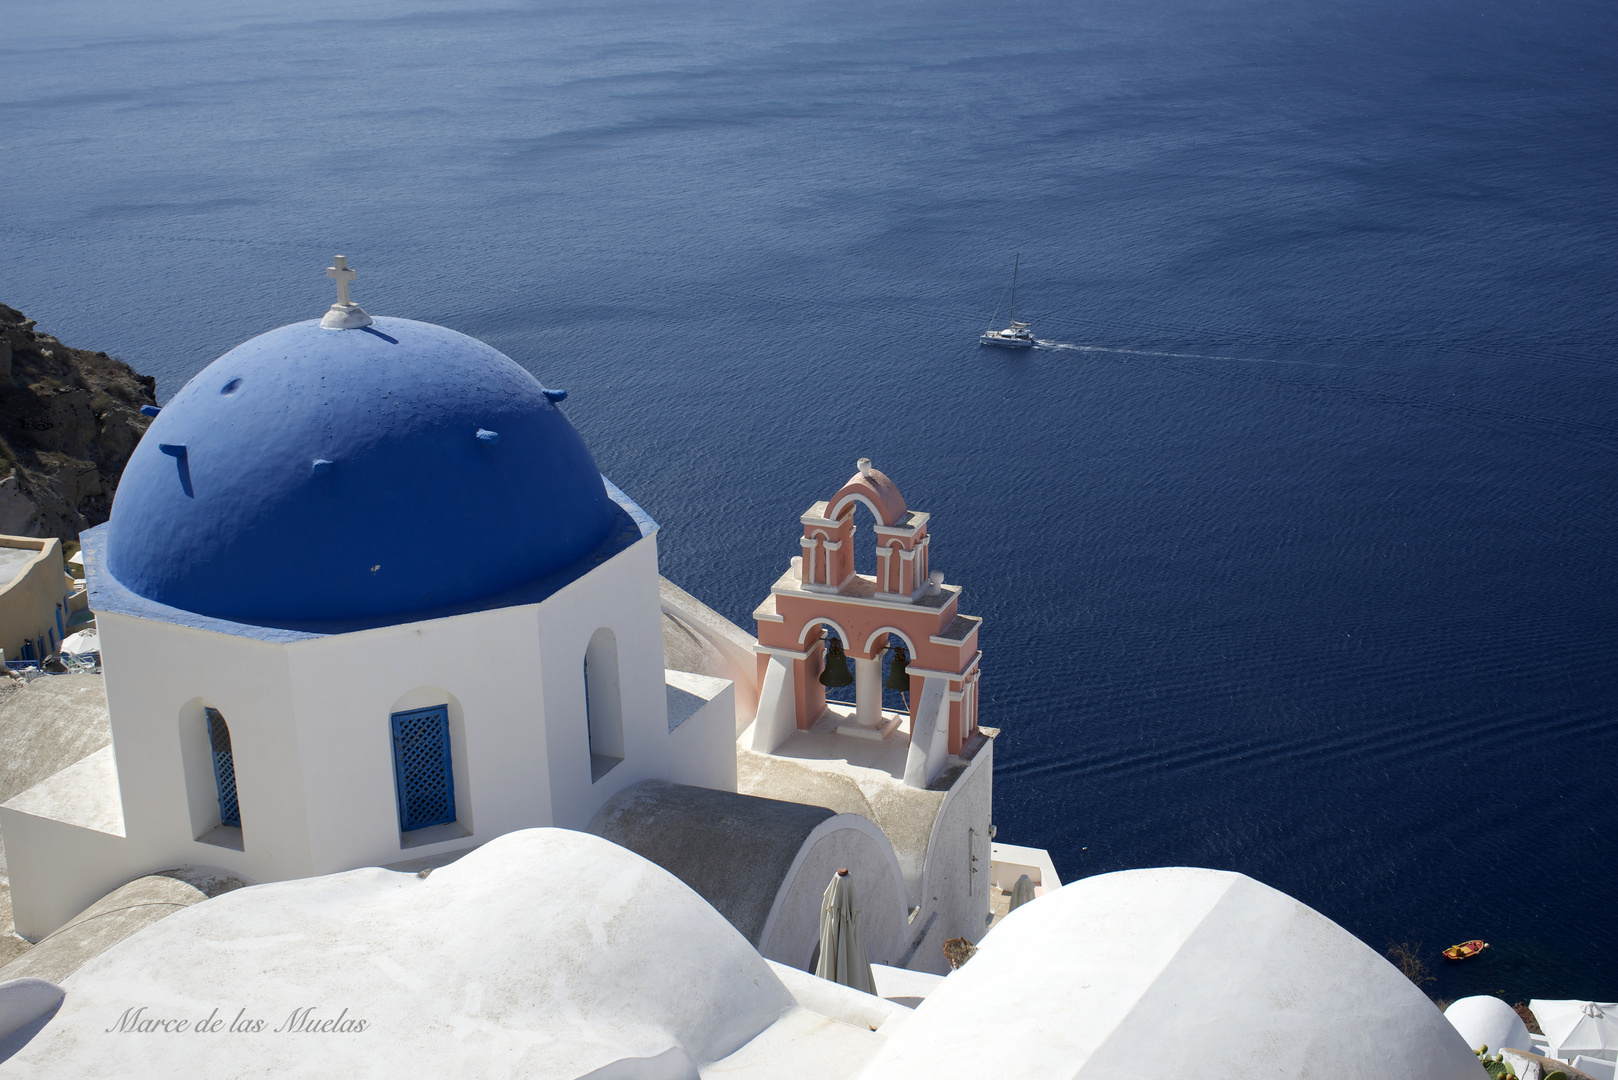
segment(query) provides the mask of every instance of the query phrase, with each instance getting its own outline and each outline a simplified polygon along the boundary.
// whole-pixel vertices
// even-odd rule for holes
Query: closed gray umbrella
[[[1014,885],[1011,895],[1008,911],[1013,911],[1022,905],[1035,899],[1035,887],[1030,878],[1027,874],[1022,874]]]
[[[853,885],[846,869],[839,869],[830,882],[823,898],[820,928],[820,950],[815,975],[874,995],[876,991],[873,974],[859,932]]]

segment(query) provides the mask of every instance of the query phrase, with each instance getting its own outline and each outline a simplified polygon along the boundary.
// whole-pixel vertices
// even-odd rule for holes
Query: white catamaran
[[[991,327],[980,336],[980,344],[1009,348],[1030,348],[1036,343],[1028,323],[1015,321],[1014,317],[1015,295],[1017,272],[1020,256],[1020,252],[1014,259],[1014,267],[1011,285],[1011,302],[1008,312],[1008,325],[1003,331],[991,328],[998,315],[998,304],[994,316],[991,320]]]

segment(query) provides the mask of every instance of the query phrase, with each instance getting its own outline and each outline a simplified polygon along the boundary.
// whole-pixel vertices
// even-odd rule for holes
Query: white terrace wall
[[[910,945],[915,950],[904,966],[945,975],[949,969],[940,949],[944,940],[962,935],[975,943],[983,938],[990,914],[992,797],[994,740],[991,736],[951,787],[934,822],[921,881],[920,909],[912,922]]]
[[[299,797],[298,748],[287,721],[292,709],[291,679],[284,646],[105,612],[98,616],[116,771],[105,775],[106,797],[122,810],[117,835],[81,828],[80,806],[92,793],[63,788],[49,803],[32,802],[33,814],[0,809],[0,829],[4,829],[16,929],[31,939],[47,933],[114,888],[142,874],[178,865],[215,865],[257,881],[312,874]],[[247,852],[197,841],[193,825],[181,732],[201,700],[227,715],[235,748],[240,801],[252,807]],[[51,779],[31,791],[59,787]]]
[[[724,738],[724,752],[715,757],[716,737],[706,711],[669,731],[655,533],[614,558],[610,578],[597,569],[546,600],[539,628],[539,652],[543,665],[542,705],[545,716],[569,718],[564,722],[547,722],[545,756],[554,825],[581,830],[611,795],[640,780],[655,779],[734,791],[736,784],[732,737]],[[623,721],[624,759],[598,780],[592,781],[584,674],[585,655],[592,637],[601,628],[611,629],[615,640]],[[693,742],[704,748],[700,754],[687,752]]]

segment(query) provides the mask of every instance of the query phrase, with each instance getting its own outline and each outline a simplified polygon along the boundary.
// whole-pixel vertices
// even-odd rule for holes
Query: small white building
[[[326,318],[281,327],[232,349],[192,379],[159,414],[126,468],[110,522],[83,535],[90,602],[98,617],[113,744],[0,807],[17,932],[37,939],[128,879],[170,866],[211,864],[261,883],[436,856],[526,826],[583,827],[614,793],[644,779],[735,790],[734,710],[729,683],[664,671],[655,522],[603,477],[551,391],[497,350],[441,326],[366,315],[344,297]]]
[[[85,604],[83,595],[65,571],[60,540],[0,534],[0,661],[41,664],[56,651],[68,633],[68,619]]]

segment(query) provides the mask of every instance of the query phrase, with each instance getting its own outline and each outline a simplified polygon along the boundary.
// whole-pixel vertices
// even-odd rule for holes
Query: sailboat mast
[[[1014,271],[1011,294],[1011,300],[1010,307],[1008,311],[1008,320],[1014,322],[1015,291],[1016,287],[1017,273],[1018,264],[1020,260],[1020,252],[1014,255]]]

